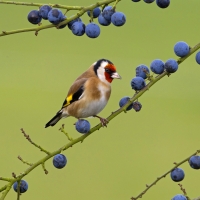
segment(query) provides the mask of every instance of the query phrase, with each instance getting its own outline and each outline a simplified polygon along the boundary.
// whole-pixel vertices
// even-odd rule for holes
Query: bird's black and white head
[[[100,80],[107,83],[111,83],[113,79],[121,79],[121,76],[117,73],[116,68],[112,62],[106,59],[102,59],[98,60],[95,64],[94,62],[94,70],[96,74]]]

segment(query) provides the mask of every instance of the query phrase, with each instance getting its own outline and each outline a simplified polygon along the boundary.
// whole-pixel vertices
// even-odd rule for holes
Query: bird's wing
[[[81,79],[75,81],[69,90],[68,94],[66,98],[63,103],[62,108],[66,107],[76,101],[77,101],[81,98],[84,91],[84,86],[85,82],[89,79],[85,78],[81,78]]]

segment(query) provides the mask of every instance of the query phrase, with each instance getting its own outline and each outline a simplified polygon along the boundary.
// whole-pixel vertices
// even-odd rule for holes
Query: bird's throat
[[[110,83],[111,83],[113,79],[110,75],[110,74],[105,72],[105,79]]]

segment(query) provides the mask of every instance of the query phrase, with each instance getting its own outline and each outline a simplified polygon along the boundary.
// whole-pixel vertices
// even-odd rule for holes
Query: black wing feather
[[[79,100],[80,96],[83,94],[84,90],[84,86],[83,85],[72,95],[72,99],[68,102],[66,97],[65,101],[63,103],[62,107],[65,107],[69,105],[78,100]]]

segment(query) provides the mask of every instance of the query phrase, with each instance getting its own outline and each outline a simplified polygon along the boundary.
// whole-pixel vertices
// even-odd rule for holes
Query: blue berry
[[[106,20],[110,21],[111,19],[111,17],[115,12],[112,7],[113,6],[106,6],[103,11],[102,14],[102,15]]]
[[[36,10],[32,10],[31,13],[30,11],[27,17],[28,21],[33,24],[39,24],[41,22],[42,18],[39,13],[40,12]]]
[[[20,182],[20,193],[25,193],[28,189],[28,183],[26,181],[22,180]],[[13,184],[13,188],[16,193],[18,189],[18,182],[16,182]]]
[[[134,2],[138,2],[142,0],[140,0],[131,0]]]
[[[102,15],[101,13],[98,18],[99,25],[100,24],[104,26],[107,26],[111,24],[111,20],[106,20]]]
[[[133,102],[133,109],[137,112],[139,112],[141,110],[142,106],[142,104],[140,102],[136,101],[137,102]]]
[[[155,1],[156,0],[144,0],[145,3],[151,3]]]
[[[141,77],[137,76],[139,77],[136,77],[131,80],[131,84],[132,88],[133,89],[137,91],[143,89],[146,85],[145,80]]]
[[[200,169],[200,156],[192,156],[191,158],[190,156],[189,162],[190,166],[194,169]]]
[[[177,71],[178,69],[178,65],[177,61],[173,59],[168,59],[170,60],[167,60],[165,64],[165,68],[168,73],[173,73]]]
[[[176,182],[182,181],[184,179],[185,175],[184,171],[180,168],[176,168],[172,171],[171,172],[171,179]]]
[[[178,194],[171,199],[173,200],[187,200],[187,199],[184,195]]]
[[[53,164],[56,168],[60,169],[66,166],[67,162],[67,161],[66,157],[62,154],[58,154],[54,156],[53,160]]]
[[[125,24],[126,20],[126,16],[121,12],[115,12],[111,17],[111,22],[116,26],[121,26]]]
[[[86,35],[91,38],[97,38],[100,34],[100,29],[98,25],[92,22],[93,23],[90,23],[86,26],[85,31]]]
[[[47,20],[48,18],[48,14],[51,9],[52,11],[52,8],[48,5],[44,5],[40,7],[39,12],[40,16],[44,19]]]
[[[188,54],[190,50],[189,45],[187,43],[180,41],[181,42],[177,42],[174,47],[174,51],[176,55],[180,57],[184,57],[184,56],[188,55]]]
[[[199,65],[200,63],[200,50],[196,55],[196,58],[195,56],[196,60],[196,61]]]
[[[161,8],[167,8],[169,5],[170,4],[170,0],[156,0],[156,4]]]
[[[155,73],[156,74],[162,74],[164,71],[164,62],[158,59],[157,59],[153,61],[150,66],[151,71]]]
[[[71,28],[73,24],[73,23],[77,22],[82,21],[81,18],[77,18],[73,20],[68,23],[68,27],[71,31]]]
[[[78,22],[74,22],[71,27],[72,33],[77,36],[81,36],[84,35],[85,31],[85,24],[80,21],[76,21]]]
[[[62,12],[60,11],[62,10],[57,9],[53,9],[49,11],[48,15],[48,19],[52,24],[57,25],[58,24],[63,20],[64,16]]]
[[[66,27],[68,25],[66,24],[59,26],[58,29],[62,29]],[[63,18],[61,22],[65,20],[67,17],[63,15]]]
[[[79,119],[76,123],[75,127],[78,132],[83,133],[88,133],[90,129],[90,124],[87,120],[81,119]]]
[[[143,65],[139,65],[136,69],[136,76],[142,77],[144,79],[148,78],[147,77],[146,73],[150,73],[150,72],[147,66]]]
[[[93,18],[96,18],[100,15],[101,11],[99,7],[98,7],[94,9],[93,12]],[[87,11],[88,16],[90,17],[90,11]]]
[[[119,102],[119,106],[122,107],[128,102],[129,102],[130,98],[128,97],[123,97]],[[126,110],[127,111],[131,110],[133,106],[132,105],[132,104],[128,106]]]

